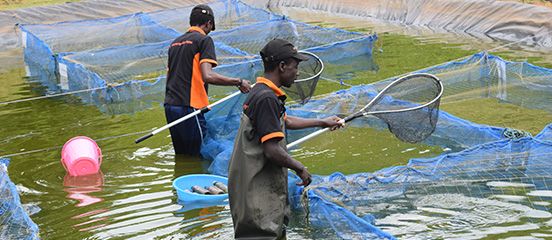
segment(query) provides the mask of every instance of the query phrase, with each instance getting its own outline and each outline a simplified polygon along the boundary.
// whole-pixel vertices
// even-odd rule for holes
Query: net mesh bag
[[[432,134],[435,129],[439,114],[439,107],[440,99],[443,89],[439,80],[428,75],[424,74],[420,75],[415,74],[404,77],[394,81],[386,89],[382,97],[377,100],[367,111],[382,112],[373,115],[386,122],[388,126],[389,130],[398,138],[403,141],[413,143],[422,141]]]
[[[300,62],[298,68],[298,76],[293,85],[288,88],[284,87],[286,94],[292,99],[301,104],[305,104],[313,95],[317,84],[321,74],[324,68],[322,61],[315,55],[311,53],[302,51],[304,56],[308,57],[308,60]]]

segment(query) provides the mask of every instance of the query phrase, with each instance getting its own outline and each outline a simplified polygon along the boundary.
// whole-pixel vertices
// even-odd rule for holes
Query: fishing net
[[[321,59],[317,56],[311,53],[303,52],[303,55],[308,57],[308,60],[304,61],[301,61],[298,67],[298,76],[293,85],[288,88],[284,87],[287,96],[291,97],[291,99],[296,101],[302,104],[306,103],[313,95],[317,84],[320,77],[323,71],[323,63]]]
[[[370,102],[363,111],[364,115],[370,114],[377,117],[385,122],[392,133],[399,139],[406,142],[414,143],[422,141],[434,132],[437,122],[439,114],[439,105],[443,90],[442,83],[435,76],[426,74],[413,74],[391,81],[393,82],[386,81],[379,84],[373,84],[377,88],[383,88]]]
[[[28,70],[28,74],[34,80],[38,81],[48,87],[49,92],[59,92],[58,69],[55,55],[60,53],[73,52],[145,43],[151,43],[164,41],[176,38],[180,34],[172,29],[160,25],[152,20],[147,14],[140,13],[113,18],[88,20],[47,24],[20,25],[25,64]],[[59,71],[65,71],[65,68]]]
[[[115,18],[46,24],[20,26],[24,44],[25,62],[29,71],[30,79],[37,80],[45,86],[48,94],[70,92],[86,103],[96,105],[103,111],[113,114],[133,112],[163,101],[168,47],[173,39],[185,32],[187,28],[172,29],[174,23],[189,17],[185,15],[193,6],[187,8],[166,10],[150,13],[140,13]],[[367,36],[334,28],[324,28],[298,22],[251,7],[239,1],[217,1],[209,5],[220,11],[221,23],[236,23],[232,29],[215,31],[209,35],[214,39],[218,65],[215,71],[225,73],[224,66],[230,65],[245,72],[229,76],[241,77],[253,82],[258,75],[260,62],[258,55],[261,48],[270,40],[277,37],[289,40],[301,49],[316,47],[341,47],[347,54],[332,51],[335,59],[344,59],[348,56],[361,56],[366,54],[365,41]],[[310,81],[298,84],[289,92],[295,100],[303,101],[311,95],[319,79],[311,79]],[[227,94],[236,88],[212,87],[209,94],[217,98]],[[349,63],[343,61],[343,65],[354,62],[351,58]],[[322,50],[314,54],[324,54]],[[365,68],[366,64],[355,68]],[[264,31],[258,31],[261,26]]]
[[[7,168],[9,164],[9,159],[4,158],[0,158],[0,234],[0,238],[5,239],[38,239],[38,227],[30,218],[20,201],[19,194],[15,185],[10,179],[8,175]]]
[[[208,4],[215,14],[216,31],[235,28],[239,26],[262,22],[282,17],[267,11],[252,7],[240,1],[232,0],[221,0]],[[181,32],[185,32],[189,26],[189,16],[194,6],[189,6],[181,8],[162,10],[148,13],[153,20],[161,25],[169,27]]]
[[[456,153],[443,155],[428,159],[413,159],[405,166],[383,169],[373,173],[364,173],[347,175],[336,173],[326,177],[316,179],[317,182],[308,188],[308,197],[305,205],[310,211],[310,222],[321,226],[332,225],[336,235],[343,238],[361,234],[365,236],[383,231],[399,238],[480,238],[497,233],[486,229],[491,226],[496,229],[505,229],[509,226],[523,226],[528,222],[534,224],[534,229],[547,228],[544,222],[552,217],[547,203],[550,199],[549,193],[551,180],[550,171],[550,155],[551,143],[537,138],[524,138],[519,140],[508,139],[484,144]],[[359,224],[344,219],[321,213],[336,212],[336,208],[345,209],[359,218],[370,220]],[[358,232],[356,225],[377,226],[377,231]]]
[[[261,49],[271,40],[277,38],[284,39],[292,43],[300,50],[352,39],[364,36],[356,33],[335,28],[326,28],[312,25],[300,22],[287,18],[281,18],[252,24],[224,31],[217,31],[211,34],[213,40],[223,42],[230,46],[244,51],[249,53],[258,55]]]
[[[418,238],[481,238],[507,231],[513,227],[523,229],[527,227],[541,234],[546,234],[551,216],[549,208],[550,194],[550,158],[552,134],[552,123],[534,137],[519,130],[476,123],[461,118],[441,110],[435,112],[439,120],[432,134],[423,141],[424,146],[438,146],[446,150],[443,154],[429,158],[411,159],[407,165],[387,168],[372,173],[368,172],[346,175],[337,172],[327,176],[315,176],[312,185],[305,189],[289,184],[290,201],[296,210],[305,214],[310,226],[314,228],[313,238],[371,239]],[[469,100],[497,99],[497,104],[508,104],[551,113],[549,102],[552,95],[549,82],[552,70],[532,65],[525,62],[510,62],[486,53],[478,53],[460,60],[417,71],[436,75],[444,85],[444,94],[439,104],[452,104]],[[307,103],[288,106],[287,113],[292,116],[321,118],[337,114],[347,116],[359,111],[383,89],[398,78],[389,78],[373,84],[361,85],[311,98]],[[214,160],[208,171],[222,175],[226,175],[235,133],[232,127],[238,125],[241,108],[240,99],[226,103],[224,112],[217,108],[207,114],[210,136],[204,144],[206,158]],[[422,96],[436,96],[435,86],[420,84],[404,88],[382,102],[398,106],[420,101]],[[349,128],[387,131],[388,123],[377,117],[362,117],[349,122]],[[315,130],[288,130],[286,140],[291,143]],[[412,101],[400,101],[402,94],[412,96]],[[290,183],[298,182],[298,178],[290,172]],[[426,112],[425,118],[433,115]]]
[[[83,93],[77,95],[86,103],[101,105],[116,102],[126,102],[150,96],[160,102],[164,92],[168,48],[173,40],[163,41],[164,42],[122,46],[98,50],[84,51],[73,53],[59,54],[57,60],[59,69],[65,69],[59,73],[61,89],[67,91],[76,91],[86,89],[100,88],[99,90]],[[215,45],[216,52],[220,59],[218,61],[221,65],[248,60],[248,55],[244,52],[230,47],[218,41]]]
[[[473,238],[494,237],[513,228],[530,231],[533,237],[544,237],[550,229],[550,153],[552,149],[552,124],[533,137],[519,130],[472,122],[442,110],[444,105],[460,103],[474,107],[481,100],[491,100],[499,106],[513,106],[550,113],[552,108],[551,70],[522,62],[510,62],[486,53],[478,53],[464,59],[417,71],[436,75],[444,85],[444,94],[440,101],[409,118],[382,114],[354,119],[348,126],[360,131],[368,129],[387,133],[391,124],[407,128],[405,138],[435,127],[430,136],[413,137],[423,139],[422,145],[440,147],[444,152],[438,156],[411,159],[407,165],[348,175],[334,173],[328,176],[315,176],[312,185],[305,189],[295,186],[297,176],[290,174],[290,202],[296,210],[305,216],[315,239],[431,238]],[[160,102],[164,88],[164,65],[167,43],[187,29],[184,8],[174,10],[174,21],[170,16],[170,11],[130,15],[116,18],[42,25],[21,25],[25,58],[32,79],[38,79],[52,92],[100,89],[76,95],[82,100],[110,113],[142,110],[141,100]],[[366,36],[338,29],[318,27],[270,14],[235,1],[220,1],[211,6],[216,10],[223,6],[226,12],[217,18],[218,28],[227,30],[212,32],[221,63],[214,71],[230,76],[253,80],[263,72],[262,63],[256,54],[267,41],[276,37],[288,39],[301,49],[316,54],[325,64],[321,79],[343,82],[360,77],[355,72],[377,70],[371,54],[376,36]],[[291,96],[298,103],[289,105],[287,111],[289,115],[310,118],[319,118],[335,115],[347,116],[360,110],[396,77],[376,83],[356,86],[329,93],[308,85],[286,90]],[[209,172],[226,176],[245,95],[240,95],[215,107],[206,114],[208,130],[202,149],[202,155],[212,161]],[[417,84],[400,88],[394,96],[384,98],[381,103],[388,107],[413,106],[436,93],[434,86]],[[236,87],[212,87],[209,95],[215,99],[236,91]],[[289,130],[285,135],[288,142],[301,138],[315,130]],[[101,34],[89,34],[86,23],[99,30]],[[319,81],[315,84],[335,84],[328,81]],[[429,124],[408,124],[412,122],[424,122]],[[64,32],[58,34],[58,25]],[[393,134],[401,136],[391,127]]]
[[[201,150],[203,157],[213,161],[209,169],[210,172],[221,175],[226,175],[228,170],[228,164],[232,150],[233,142],[238,129],[235,128],[235,124],[239,124],[240,115],[243,110],[242,105],[245,99],[245,95],[239,95],[214,107],[206,115],[208,128],[204,143]],[[371,58],[371,53],[373,45],[377,38],[375,35],[356,39],[343,41],[318,47],[303,50],[312,53],[319,57],[322,60],[325,71],[322,71],[321,78],[336,78],[339,76],[353,77],[355,71],[367,71],[374,68],[371,61],[364,61],[363,64],[358,64],[353,68],[342,68],[343,64],[348,64],[349,61],[359,61]],[[299,105],[311,106],[310,95],[306,94],[316,90],[316,78],[312,78],[316,73],[320,67],[316,61],[311,62],[302,66],[298,65],[304,73],[299,77],[304,76],[311,79],[305,82],[298,87],[293,85],[291,89],[288,88],[284,89],[286,93],[291,95],[290,98]],[[263,74],[263,67],[261,59],[257,59],[246,63],[233,64],[217,68],[217,71],[232,76],[237,76],[243,78],[251,78]],[[297,116],[312,116],[313,111],[306,110]],[[302,91],[303,96],[298,96],[296,92]],[[347,49],[347,55],[342,52]],[[301,136],[299,133],[293,136]]]
[[[377,117],[385,122],[392,133],[399,139],[405,142],[412,143],[420,142],[427,138],[435,129],[438,117],[438,110],[439,102],[443,92],[442,84],[436,76],[425,73],[417,73],[401,77],[389,83],[380,91],[375,96],[369,97],[370,101],[359,111],[342,119],[342,123],[347,123],[360,117],[372,115]],[[294,148],[298,145],[318,136],[330,130],[329,128],[324,128],[308,135],[302,138],[287,144],[288,149]]]

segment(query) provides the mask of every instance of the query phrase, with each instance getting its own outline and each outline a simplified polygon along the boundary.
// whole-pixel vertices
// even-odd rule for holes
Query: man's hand
[[[251,85],[249,81],[247,80],[240,79],[240,84],[238,86],[239,90],[243,93],[248,93],[250,91],[251,87]]]
[[[312,182],[311,175],[308,171],[307,169],[308,168],[303,166],[302,170],[298,171],[296,171],[296,174],[301,178],[302,182],[297,182],[296,185],[301,186],[307,186]]]
[[[342,123],[342,119],[336,116],[332,116],[321,120],[323,121],[323,127],[327,127],[331,129],[332,131],[342,127],[345,125],[343,121]]]

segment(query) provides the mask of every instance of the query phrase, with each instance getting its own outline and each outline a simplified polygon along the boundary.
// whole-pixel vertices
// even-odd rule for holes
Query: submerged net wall
[[[32,25],[20,25],[25,64],[27,68],[29,76],[45,85],[50,92],[58,92],[65,87],[65,84],[58,82],[57,72],[58,68],[56,60],[56,55],[62,53],[82,51],[143,43],[151,43],[164,41],[176,38],[180,34],[172,29],[161,26],[150,19],[148,15],[141,13],[128,15],[114,18],[102,19],[88,20],[50,24]]]
[[[9,163],[9,159],[5,158],[0,158],[0,239],[39,239],[38,227],[30,218],[28,214],[22,206],[16,186],[9,178],[7,170]]]
[[[139,110],[140,106],[149,107],[151,102],[162,102],[162,94],[164,90],[166,65],[168,54],[168,47],[173,39],[163,41],[147,43],[130,44],[90,50],[58,53],[53,61],[48,62],[48,66],[55,65],[57,81],[50,78],[51,88],[71,92],[92,89],[96,90],[82,92],[74,94],[86,103],[93,104],[110,113],[122,113]],[[230,30],[214,32],[211,36],[214,40],[219,64],[215,71],[231,76],[244,78],[253,82],[262,64],[258,58],[258,54],[263,45],[270,40],[277,37],[287,39],[302,49],[319,47],[317,54],[325,55],[326,60],[341,59],[348,55],[355,56],[365,56],[368,48],[364,47],[367,37],[357,33],[349,32],[334,28],[322,28],[279,17],[281,18],[238,27]],[[210,95],[225,95],[233,88],[213,87]],[[335,49],[340,48],[342,52],[336,50],[326,55],[323,46],[331,46]],[[364,68],[368,64],[351,64],[350,70]],[[350,62],[343,62],[342,65],[359,61],[349,58]],[[263,26],[263,31],[259,31],[259,26]],[[225,65],[233,65],[226,69]],[[172,35],[175,31],[168,30]],[[236,6],[244,5],[238,2]],[[358,52],[350,54],[351,50]],[[242,69],[237,72],[233,69]]]
[[[534,229],[546,229],[546,222],[552,217],[548,208],[552,190],[550,184],[552,178],[550,156],[552,152],[552,123],[535,137],[512,137],[506,128],[479,124],[460,118],[441,110],[436,130],[423,144],[450,149],[443,155],[428,159],[412,159],[408,165],[384,169],[373,173],[360,173],[347,176],[337,173],[327,176],[318,176],[308,191],[290,184],[290,198],[296,209],[303,209],[308,215],[309,223],[321,230],[318,237],[363,238],[391,238],[395,237],[447,238],[453,236],[460,238],[482,237],[493,233],[485,230],[490,225],[499,230],[508,226],[531,224]],[[418,71],[435,74],[443,81],[445,92],[441,102],[448,103],[470,99],[496,99],[501,104],[512,104],[526,108],[544,110],[552,113],[550,81],[552,76],[551,70],[532,65],[525,62],[510,62],[486,53],[479,53],[461,60]],[[201,154],[213,161],[209,169],[212,173],[226,175],[236,132],[232,126],[239,124],[243,95],[214,108],[207,116],[209,131]],[[314,99],[304,105],[290,105],[286,113],[294,116],[319,118],[335,114],[348,114],[358,111],[380,90],[396,78],[392,78],[372,84],[356,86]],[[354,121],[350,124],[357,128],[373,128],[385,131],[387,127],[384,122],[374,117],[366,117]],[[287,131],[288,143],[315,130]],[[522,198],[519,202],[509,203],[508,198]],[[296,182],[296,176],[290,174],[290,183]],[[472,206],[480,207],[486,211],[475,211]],[[509,196],[521,192],[523,196]]]
[[[320,238],[388,238],[399,237],[441,238],[455,236],[462,238],[485,235],[487,226],[500,227],[518,224],[520,219],[530,218],[531,226],[520,226],[537,230],[550,216],[548,207],[550,171],[548,161],[552,138],[552,125],[548,126],[535,138],[509,139],[505,128],[474,123],[440,110],[437,128],[424,144],[450,149],[447,154],[428,159],[412,159],[408,165],[384,169],[373,173],[360,173],[347,176],[337,173],[327,176],[316,176],[314,183],[306,191],[290,184],[290,199],[296,209],[304,209],[311,225],[320,229]],[[101,108],[113,108],[117,102],[126,109],[136,99],[159,100],[164,89],[163,75],[167,44],[179,33],[169,27],[181,28],[179,14],[185,9],[174,10],[175,21],[158,24],[150,19],[155,18],[163,19],[164,13],[158,12],[149,17],[142,14],[125,16],[129,24],[142,21],[131,21],[130,18],[143,18],[164,33],[137,35],[150,37],[141,40],[134,38],[123,44],[101,45],[102,41],[90,45],[52,44],[69,50],[53,50],[41,42],[41,35],[30,30],[30,25],[22,26],[25,36],[26,57],[32,74],[40,74],[51,91],[58,91],[60,82],[68,90],[102,89],[77,95],[86,102],[97,105]],[[296,44],[318,55],[328,65],[322,77],[340,80],[353,77],[355,71],[376,69],[370,56],[375,36],[364,36],[336,29],[321,28],[266,14],[243,5],[227,8],[231,18],[239,11],[245,20],[235,25],[254,23],[229,30],[214,32],[212,36],[216,40],[221,64],[216,72],[252,80],[262,72],[262,63],[254,56],[271,35],[290,39]],[[551,70],[520,62],[511,62],[481,52],[468,58],[420,71],[436,74],[446,84],[442,104],[469,99],[498,99],[500,103],[509,103],[528,108],[551,112]],[[203,156],[213,161],[208,171],[226,176],[244,94],[215,107],[208,115],[209,132],[202,150]],[[374,84],[353,87],[316,98],[304,105],[291,105],[287,114],[304,117],[323,117],[335,114],[350,114],[363,106],[394,77]],[[355,127],[385,130],[387,126],[378,118],[368,117],[351,122]],[[224,95],[237,89],[228,87],[210,88],[211,95]],[[515,203],[500,201],[513,192],[524,194],[523,198]],[[287,140],[291,141],[309,133],[313,130],[287,132]],[[457,230],[458,226],[449,222],[458,222],[471,227],[469,232]],[[251,33],[259,26],[268,26],[269,31]],[[419,229],[419,222],[433,227]],[[296,182],[296,176],[290,174],[290,183]],[[33,61],[34,55],[43,58]],[[256,14],[248,14],[249,9]]]
[[[221,175],[226,175],[228,170],[228,163],[231,153],[234,139],[238,129],[235,128],[235,124],[239,124],[239,119],[243,108],[242,104],[246,97],[245,95],[239,95],[218,105],[206,114],[208,130],[202,149],[202,155],[206,158],[213,161],[209,169],[210,172]],[[305,49],[307,51],[314,53],[323,61],[326,69],[322,74],[322,78],[336,79],[341,78],[346,75],[351,78],[356,71],[366,71],[373,70],[374,66],[371,60],[373,44],[377,39],[376,35],[359,38],[334,43],[323,46]],[[244,64],[236,64],[222,67],[216,69],[230,76],[237,76],[249,79],[253,79],[257,76],[261,76],[263,72],[262,60],[257,59]],[[351,62],[357,62],[354,64],[348,64]]]
[[[244,25],[249,25],[254,23],[267,21],[273,19],[281,18],[282,17],[272,13],[258,8],[254,8],[240,1],[234,0],[221,0],[216,2],[208,4],[212,9],[215,14],[215,23],[217,31],[233,28]],[[189,6],[187,7],[164,10],[148,13],[153,20],[160,24],[174,29],[180,32],[186,32],[189,25],[189,16],[194,6]]]
[[[546,229],[546,223],[551,217],[549,206],[552,177],[550,171],[552,167],[550,161],[552,142],[537,138],[526,137],[518,140],[507,139],[484,144],[459,152],[428,159],[413,159],[405,166],[388,168],[372,173],[353,174],[348,176],[337,173],[316,180],[308,190],[309,219],[311,223],[324,227],[332,226],[336,235],[343,238],[349,238],[356,235],[369,236],[374,233],[369,231],[359,232],[357,225],[378,226],[378,231],[383,231],[400,238],[480,238],[499,233],[512,226],[527,227],[528,221],[532,230]],[[343,213],[345,208],[359,218],[370,220],[359,224],[348,220]],[[549,134],[549,126],[541,134]],[[294,199],[300,199],[301,195],[297,194]]]
[[[102,88],[98,90],[77,95],[86,103],[98,105],[103,105],[115,102],[124,102],[131,101],[150,95],[158,95],[162,97],[165,85],[165,78],[169,45],[174,40],[170,40],[156,43],[130,45],[105,49],[63,54],[58,55],[58,61],[60,81],[63,90],[72,91],[87,89]],[[215,46],[220,65],[247,60],[253,57],[242,51],[230,47],[220,42],[216,42]]]
[[[281,38],[293,43],[299,49],[305,49],[355,38],[363,36],[361,34],[342,30],[335,28],[326,28],[310,25],[305,23],[299,22],[283,18],[285,19],[277,19],[253,24],[220,32],[216,32],[210,35],[216,41],[223,42],[232,47],[245,51],[249,53],[258,55],[263,46],[271,40],[275,38]]]
[[[124,47],[118,51],[129,50],[141,51],[146,49],[139,44],[164,44],[161,42],[173,40],[188,29],[177,26],[188,26],[187,20],[192,6],[184,8],[165,10],[149,13],[138,13],[112,18],[72,21],[49,24],[23,24],[19,25],[21,32],[21,39],[24,50],[24,59],[27,70],[27,75],[31,77],[31,81],[38,81],[46,87],[49,94],[69,90],[67,79],[58,76],[67,73],[65,66],[58,66],[58,54],[63,56],[77,54],[84,52],[91,54],[121,54],[116,52],[108,52],[111,48]],[[208,4],[217,11],[217,18],[223,26],[227,23],[234,22],[242,24],[249,24],[272,19],[277,16],[260,9],[253,8],[239,1],[221,1]],[[131,59],[125,59],[115,58],[124,61],[130,61],[140,54],[144,57],[150,57],[143,54],[159,55],[159,52],[137,52],[133,54],[127,52],[123,55]],[[90,64],[95,65],[94,61],[107,61],[112,59],[102,59],[97,56],[92,59]],[[76,59],[86,64],[86,57],[77,55]],[[220,51],[240,51],[219,46]],[[121,67],[114,63],[112,67]],[[96,85],[89,82],[90,87]],[[92,67],[91,71],[98,69]],[[158,49],[148,49],[154,51]]]

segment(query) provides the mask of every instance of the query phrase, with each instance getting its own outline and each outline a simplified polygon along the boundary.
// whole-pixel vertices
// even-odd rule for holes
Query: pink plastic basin
[[[97,173],[99,171],[102,160],[102,156],[101,151],[95,141],[87,137],[83,136],[77,136],[67,141],[64,145],[62,149],[61,156],[61,162],[64,167],[68,173],[72,176],[79,176],[93,174]]]

